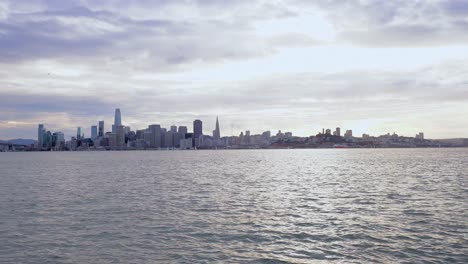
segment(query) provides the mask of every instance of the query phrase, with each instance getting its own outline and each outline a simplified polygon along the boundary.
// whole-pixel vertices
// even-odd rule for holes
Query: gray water
[[[108,152],[0,153],[0,263],[468,263],[468,149],[343,149],[339,150],[261,150]]]

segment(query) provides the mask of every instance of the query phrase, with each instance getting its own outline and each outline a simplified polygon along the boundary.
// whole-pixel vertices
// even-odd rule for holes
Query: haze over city
[[[194,119],[206,120],[204,130],[213,131],[216,116],[221,117],[223,135],[238,135],[241,131],[250,130],[254,133],[283,130],[302,136],[313,135],[328,127],[352,128],[355,134],[367,133],[377,135],[395,132],[412,137],[422,130],[428,138],[447,138],[466,137],[468,129],[468,75],[468,2],[464,1],[310,1],[292,0],[288,1],[10,1],[0,1],[0,139],[23,138],[37,138],[37,124],[45,124],[51,131],[62,131],[68,137],[76,134],[76,127],[88,128],[101,120],[112,125],[114,108],[124,109],[122,122],[135,129],[142,129],[155,122],[166,128],[176,124],[190,127]]]

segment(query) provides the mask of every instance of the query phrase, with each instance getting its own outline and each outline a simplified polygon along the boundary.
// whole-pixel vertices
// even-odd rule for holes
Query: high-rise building
[[[38,148],[40,151],[43,147],[44,143],[44,137],[45,129],[43,124],[39,124],[38,127]]]
[[[136,133],[136,139],[144,139],[144,136],[145,130],[137,130]]]
[[[189,133],[188,132],[188,130],[186,126],[179,126],[178,131],[178,133],[183,137],[181,138],[185,138],[185,134]]]
[[[97,139],[98,131],[98,127],[94,125],[95,126],[91,126],[91,138],[92,140],[96,140]]]
[[[82,136],[82,132],[81,127],[77,127],[77,139],[80,140]]]
[[[193,123],[193,137],[194,139],[198,139],[202,134],[203,136],[202,121],[197,119]]]
[[[131,127],[129,126],[124,126],[124,131],[125,135],[128,135],[131,131]]]
[[[218,116],[216,119],[216,123],[215,130],[213,130],[213,136],[214,140],[219,140],[220,138],[220,129],[219,125]]]
[[[52,142],[51,147],[56,150],[63,150],[65,146],[65,138],[63,133],[61,132],[56,132],[52,134]]]
[[[119,108],[117,108],[116,110],[115,108],[114,124],[114,125],[119,126],[123,125],[122,124],[121,119],[121,113]]]
[[[116,108],[115,111],[114,119],[114,123],[112,127],[112,132],[115,133],[116,133],[116,128],[117,126],[121,126],[122,125],[121,118],[121,113],[119,108]]]
[[[161,126],[157,124],[156,124],[148,126],[148,129],[150,133],[150,147],[155,148],[160,148],[161,146]]]
[[[339,127],[337,127],[334,134],[337,136],[341,136],[341,131]]]
[[[50,150],[52,146],[52,139],[53,141],[52,133],[49,131],[48,130],[45,134],[44,147],[48,150]]]
[[[173,133],[170,131],[168,131],[163,134],[164,136],[163,145],[161,145],[165,148],[172,148],[173,146]]]
[[[170,127],[170,131],[173,133],[177,133],[177,126],[173,125]]]
[[[351,139],[353,136],[352,130],[347,130],[344,136],[345,136],[346,139]]]
[[[116,141],[117,147],[119,147],[120,148],[125,146],[125,135],[124,126],[120,125],[118,126],[116,126]]]
[[[104,131],[104,121],[99,121],[98,135],[99,137],[103,137],[105,132]]]
[[[181,145],[181,141],[186,138],[186,134],[188,133],[187,127],[185,126],[179,126],[178,129],[178,136],[174,137],[174,142],[175,140],[174,146],[182,148],[184,147]]]

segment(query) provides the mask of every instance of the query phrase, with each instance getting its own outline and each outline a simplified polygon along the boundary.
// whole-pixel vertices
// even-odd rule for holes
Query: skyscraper
[[[125,145],[125,137],[124,126],[120,125],[118,126],[116,126],[116,144],[118,148],[124,147]]]
[[[42,148],[44,144],[44,137],[45,129],[43,124],[39,124],[38,127],[38,148],[39,150],[42,149]]]
[[[116,109],[115,110],[114,125],[119,126],[123,125],[122,124],[121,119],[121,113],[119,108],[118,108]]]
[[[92,140],[96,140],[97,138],[97,126],[93,125],[95,126],[91,126],[91,138]]]
[[[335,133],[336,136],[341,136],[341,131],[339,127],[337,127]]]
[[[193,137],[194,139],[198,139],[202,134],[203,136],[202,127],[202,121],[197,119],[193,123]]]
[[[160,125],[155,124],[149,126],[148,129],[150,133],[150,138],[149,143],[150,141],[150,147],[155,148],[160,148],[161,146],[162,137],[161,134],[162,134],[161,127]]]
[[[214,131],[213,129],[213,137],[215,140],[219,140],[220,138],[220,130],[219,126],[218,117],[216,119],[216,126]]]
[[[179,126],[178,131],[178,133],[183,137],[181,138],[185,138],[185,134],[189,133],[188,132],[188,130],[186,126]]]
[[[81,139],[82,133],[81,127],[77,127],[77,139]]]
[[[99,137],[103,137],[104,135],[104,121],[99,121],[98,135]]]
[[[117,126],[121,126],[122,125],[121,118],[121,113],[119,108],[116,108],[115,110],[114,123],[112,127],[112,132],[115,133],[116,133],[116,128]]]

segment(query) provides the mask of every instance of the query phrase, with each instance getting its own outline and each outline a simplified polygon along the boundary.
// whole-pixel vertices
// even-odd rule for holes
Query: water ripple
[[[467,149],[383,149],[357,150],[268,150],[69,153],[0,153],[0,263],[468,263],[468,190]]]

